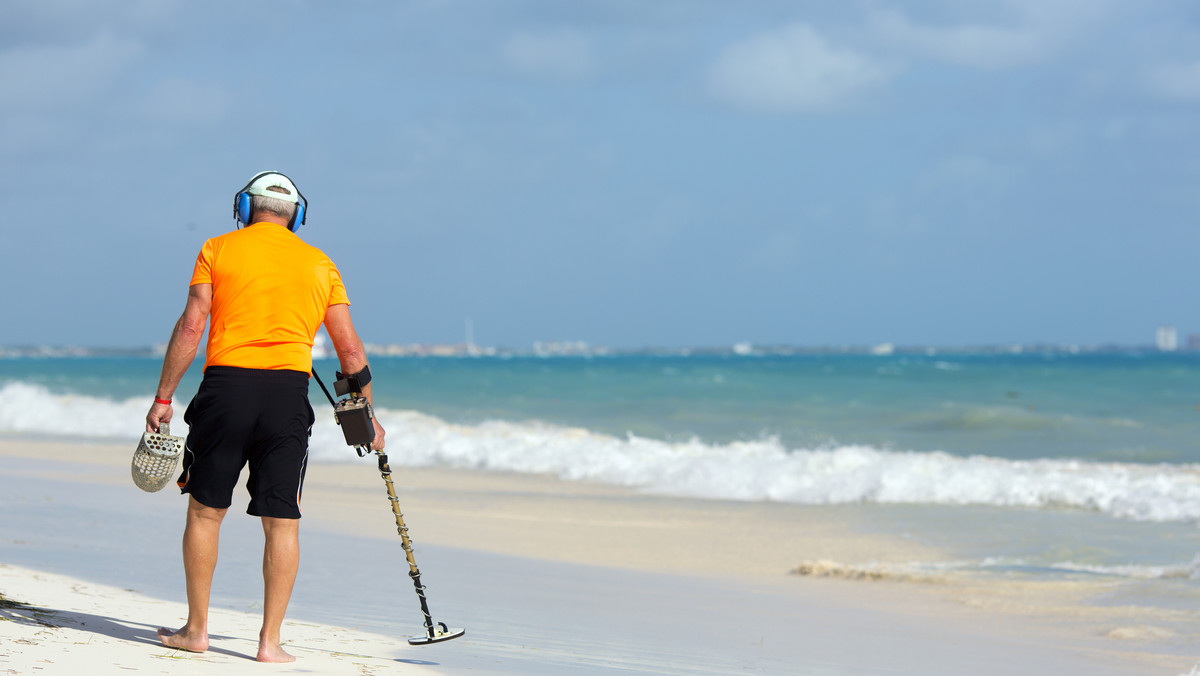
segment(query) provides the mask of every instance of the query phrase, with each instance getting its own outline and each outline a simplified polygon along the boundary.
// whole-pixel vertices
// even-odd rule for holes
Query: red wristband
[[[169,399],[161,399],[156,396],[154,399],[155,403],[165,405],[169,405],[173,402]]]

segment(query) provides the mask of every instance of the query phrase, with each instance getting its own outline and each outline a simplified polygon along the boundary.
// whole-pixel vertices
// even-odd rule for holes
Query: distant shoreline
[[[369,355],[383,357],[441,357],[496,358],[529,357],[714,356],[744,357],[850,355],[877,356],[961,356],[1017,355],[1087,355],[1200,354],[1200,349],[1162,350],[1153,345],[1102,344],[1098,345],[1051,344],[996,344],[952,346],[896,345],[885,343],[877,345],[811,346],[742,343],[731,346],[665,347],[614,348],[575,343],[540,343],[531,348],[485,347],[465,344],[369,344],[365,346]],[[18,345],[0,347],[0,359],[139,358],[162,359],[165,346],[107,347]],[[329,359],[333,355],[314,355],[318,359]]]

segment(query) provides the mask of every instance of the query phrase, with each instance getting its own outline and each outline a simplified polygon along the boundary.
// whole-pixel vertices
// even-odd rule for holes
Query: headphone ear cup
[[[296,205],[296,211],[293,217],[290,229],[294,233],[304,223],[305,215],[305,207],[303,203],[298,202]]]
[[[236,207],[237,219],[244,224],[249,225],[251,215],[250,211],[251,205],[251,197],[247,192],[242,192],[237,196]]]

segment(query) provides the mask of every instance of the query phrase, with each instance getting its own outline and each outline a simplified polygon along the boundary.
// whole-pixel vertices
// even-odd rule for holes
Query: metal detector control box
[[[347,399],[339,400],[334,406],[336,420],[343,432],[347,445],[369,447],[375,437],[373,418],[373,412],[367,398],[361,395],[362,388],[357,377],[353,375],[344,375],[339,372],[338,377],[334,384],[335,393],[339,396],[350,395]]]
[[[351,446],[362,446],[369,447],[375,437],[375,432],[373,422],[373,412],[367,398],[360,396],[353,396],[336,402],[334,408],[335,418],[342,430],[347,444]]]

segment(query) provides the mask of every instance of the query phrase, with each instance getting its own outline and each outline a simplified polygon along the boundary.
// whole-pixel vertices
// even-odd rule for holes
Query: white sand
[[[258,625],[260,535],[239,494],[225,524],[214,592],[213,649],[200,657],[154,646],[154,628],[181,623],[185,612],[178,544],[185,500],[173,490],[144,495],[127,479],[131,447],[3,440],[0,444],[0,511],[8,524],[0,540],[0,594],[48,611],[48,627],[28,621],[29,611],[6,609],[0,627],[0,673],[117,673],[127,668],[214,673],[387,673],[588,674],[592,673],[943,674],[1183,674],[1191,670],[1194,636],[1128,609],[1082,606],[1079,600],[1096,590],[1070,585],[997,584],[950,577],[922,582],[789,576],[802,561],[852,562],[938,560],[937,554],[895,539],[853,533],[839,509],[657,498],[621,489],[532,477],[392,467],[435,619],[468,629],[465,638],[433,646],[409,647],[402,638],[421,632],[421,618],[375,462],[311,466],[305,493],[301,571],[283,641],[299,659],[293,666],[259,665],[252,661]]]
[[[210,649],[201,655],[161,647],[156,638],[157,627],[151,620],[180,624],[188,612],[184,603],[154,599],[130,591],[13,566],[1,566],[0,583],[6,596],[37,600],[35,608],[5,603],[0,612],[0,674],[106,674],[130,671],[179,675],[260,674],[265,668],[283,674],[434,673],[427,668],[405,665],[398,657],[412,652],[404,641],[363,632],[296,621],[286,621],[283,631],[288,637],[287,649],[299,659],[293,664],[263,666],[254,661],[261,618],[255,614],[217,609],[211,614],[212,625],[221,629],[212,636]]]

